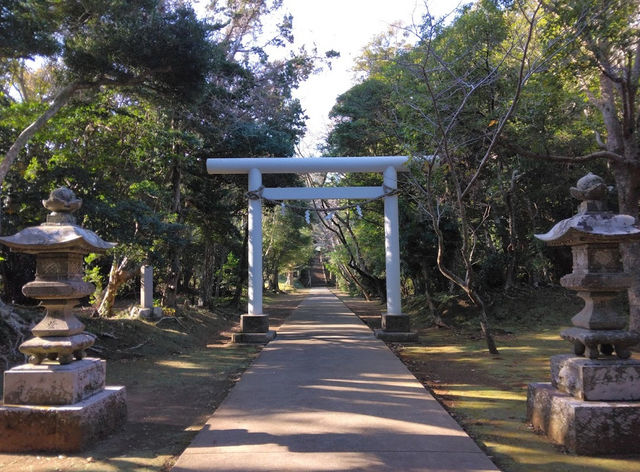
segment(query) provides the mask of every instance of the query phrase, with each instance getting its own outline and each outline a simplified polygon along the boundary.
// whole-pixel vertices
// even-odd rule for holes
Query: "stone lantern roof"
[[[0,237],[1,242],[17,252],[36,254],[44,252],[55,252],[59,251],[85,253],[92,252],[101,253],[116,246],[116,244],[104,241],[94,232],[78,226],[72,213],[81,207],[83,201],[75,197],[74,193],[65,187],[61,187],[51,192],[49,199],[43,201],[43,206],[52,212],[47,217],[46,222],[38,226],[29,227],[11,236]]]
[[[640,229],[635,224],[635,218],[628,215],[614,214],[606,209],[605,200],[607,190],[602,178],[590,173],[577,181],[577,187],[570,188],[572,196],[581,201],[577,214],[556,224],[550,231],[544,234],[538,234],[534,236],[552,246],[572,246],[590,243],[610,243],[625,242],[640,239]]]

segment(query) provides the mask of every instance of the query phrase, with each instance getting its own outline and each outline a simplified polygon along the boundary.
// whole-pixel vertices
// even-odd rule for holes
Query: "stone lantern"
[[[94,233],[78,226],[72,213],[81,207],[82,201],[76,198],[72,191],[66,188],[59,188],[51,193],[49,199],[43,202],[44,207],[51,212],[44,223],[39,226],[27,228],[12,236],[0,237],[0,242],[14,251],[36,255],[36,279],[22,287],[25,296],[41,300],[46,310],[45,318],[31,330],[35,337],[23,343],[18,350],[28,355],[30,364],[40,364],[44,359],[57,360],[61,364],[68,364],[75,358],[79,360],[85,356],[85,350],[93,344],[95,338],[90,334],[84,332],[84,325],[72,314],[72,308],[78,304],[78,300],[92,293],[96,289],[93,285],[83,280],[83,257],[90,252],[102,253],[116,245],[106,242]]]
[[[535,236],[550,245],[571,247],[573,256],[573,272],[561,278],[561,286],[575,291],[585,302],[584,308],[572,318],[573,328],[566,329],[561,334],[562,338],[574,343],[575,355],[585,355],[591,359],[611,355],[614,351],[619,358],[625,359],[631,357],[629,347],[640,343],[640,334],[623,330],[629,317],[615,310],[612,304],[614,298],[630,286],[633,276],[624,272],[619,248],[619,244],[640,239],[640,229],[634,225],[636,219],[627,215],[619,215],[606,211],[605,201],[607,190],[602,178],[590,173],[578,181],[577,186],[570,189],[572,195],[581,201],[578,214],[555,225],[548,233]]]
[[[77,225],[73,214],[83,203],[69,188],[57,188],[43,204],[50,213],[45,222],[39,226],[27,228],[12,236],[0,237],[0,242],[15,251],[36,255],[36,279],[22,287],[26,296],[41,300],[46,310],[45,317],[31,330],[35,337],[28,340],[19,347],[20,351],[29,356],[29,363],[6,371],[4,377],[3,405],[0,409],[0,451],[27,451],[31,450],[76,451],[124,423],[126,416],[125,387],[105,387],[106,364],[103,360],[85,357],[86,351],[94,342],[94,336],[84,331],[84,325],[71,312],[80,299],[92,293],[96,287],[83,280],[83,257],[90,252],[102,253],[116,245],[104,241],[94,233]]]
[[[640,342],[640,334],[624,330],[629,316],[616,311],[612,301],[630,286],[633,275],[624,271],[619,244],[640,240],[640,230],[631,216],[614,214],[607,211],[605,201],[607,189],[602,178],[590,173],[578,181],[577,186],[570,189],[572,196],[581,201],[576,215],[557,224],[546,234],[535,236],[551,245],[571,247],[573,256],[573,272],[561,278],[561,286],[575,291],[585,302],[583,309],[571,319],[573,327],[561,331],[561,337],[574,345],[574,355],[559,355],[551,357],[551,383],[535,383],[528,386],[527,415],[534,427],[544,432],[554,441],[579,454],[624,454],[640,452],[640,443],[636,440],[640,426],[640,361],[630,359],[630,348]]]

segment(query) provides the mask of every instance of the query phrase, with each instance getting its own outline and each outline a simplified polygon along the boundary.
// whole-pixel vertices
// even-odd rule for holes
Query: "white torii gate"
[[[276,158],[219,158],[207,159],[207,171],[211,174],[248,174],[249,203],[248,220],[248,314],[241,316],[241,332],[233,339],[239,342],[267,342],[275,336],[275,332],[269,330],[268,316],[262,313],[263,280],[262,259],[262,201],[258,195],[270,200],[360,199],[370,199],[384,197],[384,217],[386,268],[387,313],[382,315],[382,329],[376,332],[378,337],[393,340],[417,340],[417,333],[410,333],[408,316],[401,311],[398,199],[393,190],[397,189],[397,172],[407,171],[405,165],[408,160],[407,156],[378,156],[373,157]],[[316,188],[300,187],[278,188],[262,188],[262,173],[320,173],[324,172],[383,172],[383,185],[379,187],[326,187]]]

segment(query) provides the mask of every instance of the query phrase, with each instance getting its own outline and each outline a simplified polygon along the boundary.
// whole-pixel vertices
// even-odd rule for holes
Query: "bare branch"
[[[587,162],[599,159],[607,159],[622,164],[631,166],[640,169],[640,163],[623,157],[623,156],[608,150],[597,151],[595,152],[579,156],[570,156],[546,154],[529,151],[519,146],[512,143],[507,143],[503,141],[503,145],[521,155],[528,158],[538,159],[568,163],[580,163]]]
[[[523,87],[528,77],[525,76],[525,67],[527,60],[528,51],[532,41],[536,23],[535,19],[542,5],[540,1],[534,11],[530,20],[527,35],[527,39],[525,43],[519,70],[518,84],[509,108],[498,124],[492,139],[483,157],[474,174],[468,183],[461,196],[463,198],[470,190],[482,171],[493,151],[504,128],[514,112],[520,96]]]
[[[3,160],[0,164],[0,183],[3,182],[11,166],[16,159],[19,153],[33,135],[41,129],[63,106],[67,104],[73,95],[83,84],[79,82],[72,82],[61,89],[56,96],[48,109],[43,113],[32,123],[23,130],[7,152]]]
[[[599,132],[597,131],[595,131],[595,138],[596,142],[601,149],[606,150],[607,148],[606,143],[603,141],[601,136]]]

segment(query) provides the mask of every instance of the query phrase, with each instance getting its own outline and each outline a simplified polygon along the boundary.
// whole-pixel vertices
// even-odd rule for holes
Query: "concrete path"
[[[268,345],[178,460],[173,472],[222,471],[494,471],[498,469],[384,344],[326,288],[314,288],[278,332],[278,337]]]

